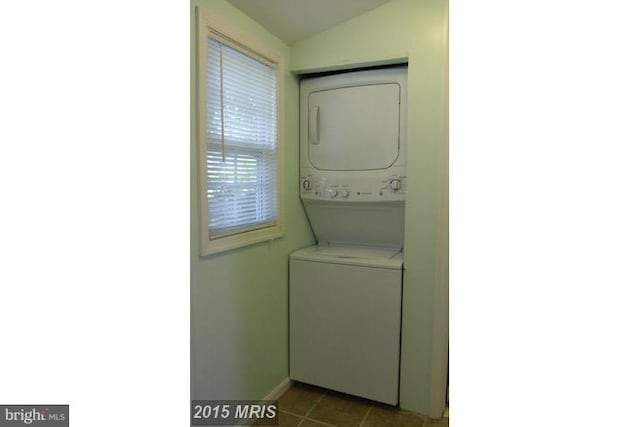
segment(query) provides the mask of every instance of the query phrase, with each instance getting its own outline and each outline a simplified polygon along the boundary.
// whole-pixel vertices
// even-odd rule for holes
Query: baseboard
[[[277,385],[274,389],[265,396],[262,400],[276,400],[286,393],[287,390],[292,386],[293,382],[288,376],[282,382]],[[238,427],[243,426],[247,426],[251,424],[248,424],[249,420],[243,420],[243,422],[237,425]]]
[[[274,388],[268,395],[263,398],[263,400],[276,400],[286,393],[286,392],[293,384],[292,380],[287,376],[283,381]]]

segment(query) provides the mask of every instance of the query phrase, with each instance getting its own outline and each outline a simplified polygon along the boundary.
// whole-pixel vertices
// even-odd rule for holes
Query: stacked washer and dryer
[[[399,380],[405,197],[406,187],[406,66],[335,74],[301,80],[300,89],[300,196],[317,241],[316,245],[299,250],[290,255],[289,315],[290,333],[290,377],[295,380],[393,405],[398,404]]]

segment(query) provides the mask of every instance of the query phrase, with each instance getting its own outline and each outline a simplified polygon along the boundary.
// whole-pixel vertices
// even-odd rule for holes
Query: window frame
[[[285,180],[284,153],[284,134],[285,130],[284,115],[285,108],[284,79],[284,63],[282,55],[277,51],[265,45],[258,40],[234,29],[200,7],[196,7],[197,23],[197,69],[196,92],[198,112],[197,116],[198,140],[198,183],[200,255],[207,256],[282,237],[285,232],[285,199],[284,184]],[[207,97],[206,93],[207,71],[208,39],[211,34],[216,40],[234,49],[265,63],[270,63],[276,70],[276,122],[277,135],[276,139],[277,215],[275,225],[210,238],[207,192],[208,188],[206,163],[208,146],[207,133]]]

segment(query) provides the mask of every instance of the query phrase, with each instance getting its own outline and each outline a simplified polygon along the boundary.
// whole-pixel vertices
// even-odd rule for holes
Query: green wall
[[[288,68],[298,73],[395,62],[408,59],[408,197],[406,205],[405,272],[403,302],[403,325],[400,403],[402,407],[434,416],[439,412],[429,386],[434,383],[433,372],[445,375],[440,363],[436,360],[446,342],[446,330],[448,279],[448,190],[447,77],[447,0],[395,0],[289,47],[224,0],[192,0],[192,23],[194,22],[193,5],[198,4],[242,32],[250,34],[280,51],[286,59]],[[314,240],[298,197],[298,79],[289,73],[286,83],[286,119],[287,230],[284,238],[205,258],[198,257],[195,123],[192,123],[191,146],[191,213],[192,395],[199,399],[257,399],[265,396],[288,375],[287,332],[287,256],[295,249],[313,244]],[[192,62],[192,118],[195,117],[195,68]],[[194,30],[192,25],[191,48],[192,61],[195,57]]]
[[[430,394],[432,364],[439,365],[435,359],[446,341],[445,326],[447,313],[445,296],[448,288],[448,236],[447,169],[448,157],[447,110],[448,106],[447,81],[448,51],[447,0],[395,0],[293,45],[291,52],[292,69],[301,72],[346,68],[362,65],[395,62],[399,59],[408,58],[408,176],[406,208],[405,267],[403,294],[403,321],[400,400],[401,407],[435,416],[433,398]],[[434,319],[439,326],[434,335]],[[434,307],[434,298],[438,298],[438,305]]]
[[[191,135],[191,323],[192,399],[259,399],[264,397],[288,376],[288,264],[288,254],[298,248],[313,244],[314,240],[298,197],[298,84],[296,76],[286,73],[286,148],[286,235],[282,238],[209,257],[200,257],[198,245],[197,153],[196,124],[192,120]],[[191,115],[195,120],[195,5],[202,7],[239,31],[250,35],[282,53],[288,65],[290,48],[224,0],[201,0],[191,3]]]

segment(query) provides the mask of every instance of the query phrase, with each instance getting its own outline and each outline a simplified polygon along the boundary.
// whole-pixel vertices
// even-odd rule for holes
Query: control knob
[[[399,190],[401,187],[401,181],[398,179],[393,179],[389,182],[391,190],[395,191]]]
[[[338,193],[336,189],[334,188],[329,188],[327,191],[327,192],[331,198],[335,198],[336,197]]]
[[[304,179],[303,180],[302,185],[303,189],[307,191],[311,190],[312,186],[312,182],[308,179],[306,178]]]
[[[347,198],[349,196],[350,192],[349,190],[343,189],[344,190],[340,190],[339,195],[340,193],[341,198]]]

